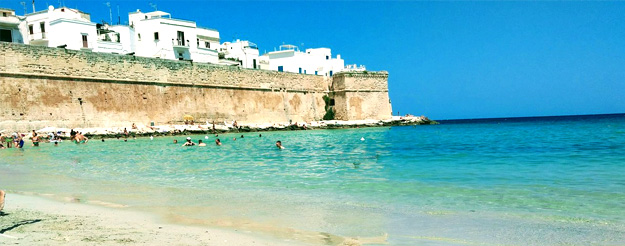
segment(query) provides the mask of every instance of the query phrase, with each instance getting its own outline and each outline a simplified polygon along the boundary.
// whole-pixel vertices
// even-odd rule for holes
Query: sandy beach
[[[211,228],[177,225],[162,223],[154,216],[145,213],[85,204],[75,201],[60,202],[35,196],[8,193],[6,205],[0,218],[0,245],[7,245],[312,245],[300,242],[271,238],[266,238],[249,232],[233,231]]]

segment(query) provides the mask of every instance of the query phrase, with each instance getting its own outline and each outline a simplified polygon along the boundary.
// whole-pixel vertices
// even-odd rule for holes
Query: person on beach
[[[0,149],[5,149],[6,147],[5,148],[4,144],[6,141],[5,137],[0,133]]]
[[[33,135],[31,139],[32,143],[32,146],[37,147],[38,147],[41,140],[40,138],[34,130],[33,129],[32,135]]]
[[[283,147],[281,142],[279,139],[276,143],[276,147],[280,149],[284,149],[284,147]]]
[[[203,143],[202,140],[198,140],[198,146],[201,147],[205,147],[206,145],[206,143]]]
[[[0,190],[0,214],[3,209],[5,203],[5,199],[6,193],[4,190]]]
[[[125,127],[123,133],[126,137],[127,139],[129,135],[129,134],[126,128]]]
[[[136,127],[135,123],[132,124],[132,129],[137,129],[137,125]]]
[[[6,144],[5,148],[12,148],[13,139],[10,136],[6,135],[8,136],[4,136],[3,135],[4,139],[3,143],[7,143]]]
[[[187,140],[182,146],[192,146],[197,145],[193,142],[192,141],[190,137],[187,137],[186,141]]]
[[[16,144],[17,148],[21,148],[19,149],[23,148],[24,142],[23,137],[25,136],[23,135],[18,134],[18,139],[16,140]]]
[[[215,141],[215,142],[217,146],[221,146],[222,144],[219,138],[218,137]]]

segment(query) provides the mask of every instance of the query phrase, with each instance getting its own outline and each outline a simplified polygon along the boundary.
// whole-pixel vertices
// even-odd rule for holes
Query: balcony
[[[38,33],[34,33],[29,35],[31,45],[36,45],[47,46],[48,44],[47,32],[42,32]]]
[[[172,39],[172,44],[174,48],[188,49],[190,48],[190,44],[189,40],[186,40]]]

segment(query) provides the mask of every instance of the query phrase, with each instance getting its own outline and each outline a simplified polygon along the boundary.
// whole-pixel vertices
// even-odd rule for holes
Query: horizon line
[[[532,116],[523,116],[501,117],[497,117],[475,118],[465,118],[451,119],[447,119],[435,120],[440,122],[441,121],[461,121],[484,120],[496,120],[519,119],[524,119],[547,118],[569,117],[588,116],[608,116],[625,115],[625,111],[621,113],[613,113],[591,114],[587,114],[555,115]]]

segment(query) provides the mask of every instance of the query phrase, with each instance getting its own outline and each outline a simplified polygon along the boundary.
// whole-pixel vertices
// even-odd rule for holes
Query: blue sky
[[[197,1],[179,0],[115,1],[60,0],[67,6],[91,13],[93,22],[109,21],[109,14],[105,2],[110,1],[115,20],[119,4],[123,23],[127,21],[127,13],[139,9],[145,12],[153,9],[148,3],[155,3],[159,10],[170,12],[174,18],[194,20],[201,26],[219,29],[222,42],[238,38],[257,43],[261,52],[271,51],[282,43],[294,44],[304,48],[325,47],[332,48],[334,54],[341,54],[347,64],[355,63],[367,65],[368,70],[385,70],[390,73],[389,87],[394,113],[424,115],[434,119],[478,118],[611,113],[625,113],[625,2],[557,1],[535,2],[445,1],[319,1]],[[1,7],[14,8],[18,14],[23,14],[23,9],[18,0],[0,2]],[[58,6],[59,0],[36,0],[37,10],[43,10],[49,3]]]

